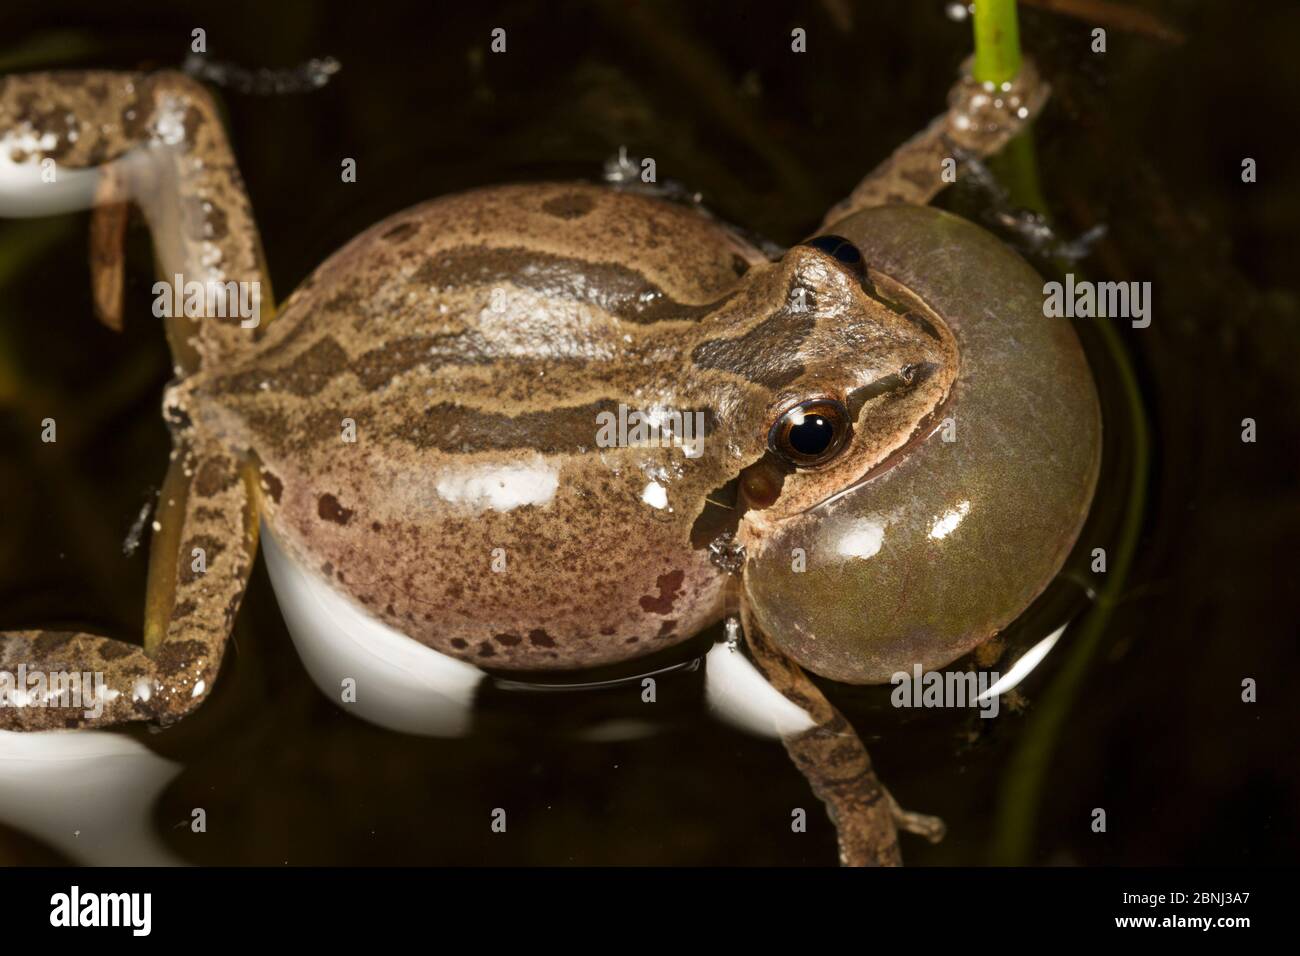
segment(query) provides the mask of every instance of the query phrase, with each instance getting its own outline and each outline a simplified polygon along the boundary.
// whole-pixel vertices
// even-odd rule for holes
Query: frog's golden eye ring
[[[839,235],[827,234],[809,239],[799,244],[820,250],[852,270],[859,272],[864,271],[864,263],[859,249],[849,240]]]
[[[798,468],[812,468],[825,463],[836,456],[844,447],[851,432],[851,424],[847,408],[838,400],[822,397],[803,401],[784,412],[773,425],[769,432],[769,448]]]

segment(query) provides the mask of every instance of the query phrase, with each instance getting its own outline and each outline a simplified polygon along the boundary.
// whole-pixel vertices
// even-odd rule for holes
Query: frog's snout
[[[756,621],[779,648],[816,674],[852,683],[885,683],[898,671],[943,667],[989,638],[1020,615],[1059,571],[1080,532],[1092,498],[1100,461],[1101,427],[1098,398],[1082,349],[1068,321],[1043,315],[1043,281],[1028,264],[980,228],[942,211],[898,206],[869,210],[835,224],[833,231],[854,241],[874,270],[914,292],[954,330],[962,360],[941,421],[892,465],[824,502],[771,527],[751,552],[744,573],[745,592]]]

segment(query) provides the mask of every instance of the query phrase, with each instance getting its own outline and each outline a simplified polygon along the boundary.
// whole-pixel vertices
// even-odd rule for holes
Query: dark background
[[[1295,862],[1300,785],[1296,756],[1300,405],[1296,137],[1300,6],[1288,2],[1125,2],[1125,14],[1073,18],[1022,5],[1022,40],[1057,90],[1035,131],[1039,191],[1021,168],[992,164],[1011,199],[965,183],[940,201],[1002,232],[1047,273],[1052,250],[1025,246],[997,217],[1038,200],[1066,240],[1101,222],[1109,230],[1076,272],[1154,283],[1155,319],[1145,331],[1117,327],[1140,388],[1140,410],[1125,395],[1118,360],[1093,328],[1080,327],[1107,406],[1107,460],[1088,538],[1118,549],[1127,529],[1136,536],[1132,568],[1091,609],[993,723],[949,712],[894,713],[875,690],[823,685],[866,739],[882,778],[906,807],[944,816],[951,835],[938,847],[903,837],[909,863],[1177,864]],[[335,56],[343,67],[323,90],[269,97],[218,90],[281,298],[355,232],[405,205],[466,187],[512,180],[594,178],[623,144],[733,224],[782,244],[797,240],[875,164],[937,113],[971,43],[969,23],[950,20],[943,2],[605,2],[500,4],[277,4],[9,3],[0,13],[0,70],[180,67],[194,27],[206,29],[209,59],[251,67],[291,68],[313,57]],[[647,719],[635,686],[582,695],[486,691],[473,735],[453,742],[403,737],[343,715],[314,688],[298,662],[259,564],[217,689],[195,715],[167,733],[128,732],[184,766],[154,812],[158,834],[178,857],[202,863],[833,863],[834,834],[780,746],[724,728],[705,714],[700,670],[661,679],[649,738],[601,744],[589,736],[611,718]],[[144,230],[132,232],[127,331],[118,336],[93,323],[86,256],[87,214],[0,225],[0,627],[71,626],[127,637],[140,633],[147,546],[124,557],[121,541],[162,477],[169,445],[158,407],[170,367],[160,328],[147,318],[152,273]],[[56,862],[57,851],[0,823],[0,862]],[[510,808],[509,835],[488,833],[489,810]],[[208,809],[206,836],[180,825],[195,805]],[[790,807],[809,807],[810,833],[789,833]],[[1075,558],[1057,592],[1077,591],[1086,562]],[[57,446],[35,440],[47,414],[60,422]],[[508,29],[508,54],[486,52],[494,26]],[[808,29],[809,53],[790,53],[792,27]],[[1108,53],[1089,52],[1094,25],[1108,28]],[[358,182],[339,182],[343,156],[358,160]],[[1243,678],[1259,682],[1259,703],[1240,702]],[[1244,156],[1258,160],[1258,183],[1240,182]],[[1258,442],[1240,442],[1241,418],[1258,421]],[[1090,832],[1092,808],[1107,809],[1108,832]],[[1033,619],[1009,637],[1024,642],[1043,632]]]

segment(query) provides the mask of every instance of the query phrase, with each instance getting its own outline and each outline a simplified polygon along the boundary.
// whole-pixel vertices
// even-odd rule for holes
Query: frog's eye
[[[827,398],[817,398],[804,401],[784,412],[773,425],[769,434],[769,445],[771,449],[797,467],[806,468],[821,465],[836,455],[844,446],[851,431],[851,424],[846,407],[838,400]]]
[[[863,262],[861,254],[857,247],[849,240],[841,236],[828,234],[806,240],[801,245],[807,246],[818,249],[850,268],[859,271],[863,268]]]

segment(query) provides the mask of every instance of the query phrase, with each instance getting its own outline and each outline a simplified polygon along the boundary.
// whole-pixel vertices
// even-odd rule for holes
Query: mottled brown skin
[[[261,283],[263,323],[249,330],[234,320],[168,320],[178,376],[164,403],[176,443],[153,538],[143,646],[82,634],[19,632],[0,637],[0,668],[100,671],[112,697],[98,721],[64,709],[0,708],[0,728],[25,730],[176,718],[198,704],[212,685],[255,552],[259,516],[298,559],[388,624],[445,653],[494,668],[576,667],[625,660],[685,639],[721,617],[728,570],[709,548],[745,543],[879,467],[939,410],[960,368],[954,341],[941,319],[920,304],[882,297],[866,276],[814,247],[798,246],[774,263],[697,210],[583,184],[507,186],[446,197],[395,215],[350,242],[303,283],[270,326],[271,299],[252,211],[212,102],[201,86],[178,74],[65,73],[9,77],[0,82],[0,133],[14,163],[32,169],[48,157],[62,169],[93,172],[92,264],[96,308],[104,322],[120,326],[123,214],[129,202],[146,212],[162,275]],[[895,824],[921,831],[934,824],[902,813],[879,785],[858,736],[795,664],[775,651],[745,614],[752,656],[776,687],[811,713],[818,726],[786,744],[836,821],[845,863],[898,863]],[[970,100],[959,93],[950,111],[866,180],[832,216],[891,201],[925,202],[943,185],[934,157],[970,130]],[[807,472],[775,467],[767,450],[769,427],[790,405],[823,395],[845,401],[855,416],[852,442],[827,465]],[[620,405],[707,413],[703,456],[688,459],[679,448],[596,448],[597,414]],[[546,469],[558,479],[551,499],[503,509],[466,503],[454,479],[466,469]],[[1026,118],[1001,115],[963,142],[975,152],[993,150]],[[650,480],[667,496],[664,508],[645,498]],[[506,571],[490,571],[494,548],[505,550]],[[206,572],[193,571],[195,548],[206,553]],[[343,441],[345,418],[355,426],[355,442]]]

